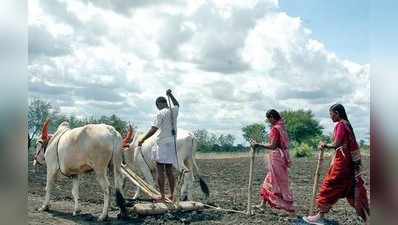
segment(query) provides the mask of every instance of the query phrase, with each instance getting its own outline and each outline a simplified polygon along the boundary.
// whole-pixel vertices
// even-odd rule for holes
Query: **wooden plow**
[[[170,212],[183,212],[201,210],[206,209],[226,212],[246,214],[246,211],[240,211],[228,209],[224,209],[220,207],[215,206],[193,201],[185,201],[173,202],[167,198],[165,203],[137,203],[130,209],[130,213],[136,214],[142,216],[158,215]],[[139,188],[145,193],[153,199],[158,199],[160,196],[160,192],[155,188],[150,185],[144,180],[124,164],[122,164],[121,169],[122,173]]]
[[[162,203],[138,203],[133,206],[130,210],[131,213],[133,213],[144,216],[151,215],[155,215],[162,214],[170,212],[188,211],[201,210],[205,208],[205,204],[199,202],[189,201],[183,201],[174,203],[170,199],[166,198],[166,202]],[[149,184],[124,164],[122,164],[121,169],[122,173],[139,188],[150,197],[153,199],[157,199],[161,196],[159,191],[155,188]]]

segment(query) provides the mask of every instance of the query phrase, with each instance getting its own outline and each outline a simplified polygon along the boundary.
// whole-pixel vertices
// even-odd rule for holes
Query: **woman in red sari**
[[[333,144],[320,143],[319,149],[323,149],[327,148],[331,149],[335,149],[335,155],[327,175],[326,175],[320,188],[320,192],[316,200],[317,205],[319,209],[319,213],[315,215],[302,218],[308,223],[313,224],[323,224],[325,215],[340,198],[346,198],[350,205],[355,208],[356,212],[366,222],[368,221],[369,209],[367,194],[367,192],[364,186],[364,182],[360,174],[361,168],[361,161],[359,147],[356,141],[353,129],[349,121],[344,107],[340,104],[336,104],[330,107],[330,116],[333,122],[337,123],[334,130],[333,139],[334,140]]]
[[[263,183],[260,191],[261,199],[261,203],[258,207],[263,208],[267,202],[270,207],[280,210],[286,210],[290,215],[294,215],[295,211],[293,204],[293,195],[290,189],[288,170],[291,163],[288,149],[289,141],[286,128],[284,122],[277,110],[271,109],[266,114],[267,119],[271,126],[269,137],[269,143],[263,144],[252,142],[252,147],[262,147],[271,151],[268,155],[268,172]]]

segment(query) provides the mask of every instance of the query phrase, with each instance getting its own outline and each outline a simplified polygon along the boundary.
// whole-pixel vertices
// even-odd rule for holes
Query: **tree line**
[[[72,128],[79,127],[88,124],[94,124],[103,123],[113,126],[123,137],[127,132],[128,122],[123,120],[114,114],[109,116],[104,115],[97,118],[92,117],[80,118],[72,115],[68,116],[61,114],[58,109],[54,107],[49,103],[38,98],[30,99],[28,110],[28,147],[30,148],[34,143],[34,141],[41,132],[42,126],[47,118],[51,118],[51,124],[49,128],[50,132],[54,132],[60,123],[67,120]],[[324,135],[322,131],[323,127],[319,123],[314,117],[313,113],[309,110],[289,110],[280,112],[286,123],[291,146],[290,147],[296,157],[303,157],[311,155],[321,140],[331,142],[330,135]],[[236,144],[236,137],[231,134],[216,134],[204,129],[198,129],[193,132],[198,142],[198,151],[203,152],[236,152],[247,151],[247,148],[242,143]],[[264,123],[254,123],[242,127],[243,138],[248,142],[252,139],[258,142],[266,142],[268,138],[269,126]],[[366,146],[364,141],[360,140],[361,146]]]
[[[34,144],[36,139],[41,132],[42,127],[47,118],[51,120],[49,128],[49,132],[55,132],[58,126],[64,121],[68,121],[71,128],[79,127],[83,126],[87,124],[101,124],[101,123],[113,126],[122,136],[126,135],[128,128],[129,123],[123,120],[114,114],[109,116],[102,115],[98,118],[90,117],[83,118],[79,118],[73,115],[67,116],[60,113],[58,109],[52,106],[51,103],[42,100],[38,98],[34,98],[29,102],[28,111],[28,149]],[[134,126],[133,124],[130,125]]]

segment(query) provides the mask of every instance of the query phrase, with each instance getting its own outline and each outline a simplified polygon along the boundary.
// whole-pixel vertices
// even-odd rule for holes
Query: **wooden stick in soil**
[[[252,209],[252,201],[251,197],[252,189],[253,175],[253,171],[255,155],[255,150],[252,146],[250,149],[251,158],[250,156],[250,163],[249,176],[248,193],[248,199],[247,212],[245,212],[249,215],[251,215],[253,214]]]
[[[313,215],[314,211],[315,202],[317,193],[320,176],[320,168],[322,164],[323,159],[324,151],[323,149],[320,149],[319,157],[318,158],[317,165],[314,177],[314,181],[312,195],[310,207],[309,215]]]
[[[204,206],[210,209],[218,211],[226,212],[237,213],[244,214],[246,215],[247,213],[245,211],[241,211],[229,209],[225,209],[218,207],[206,204],[204,204]]]

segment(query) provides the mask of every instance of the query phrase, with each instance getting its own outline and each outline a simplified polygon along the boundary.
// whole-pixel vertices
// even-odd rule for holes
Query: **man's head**
[[[168,107],[167,101],[165,97],[161,96],[157,98],[156,101],[156,105],[159,110],[163,109]]]

